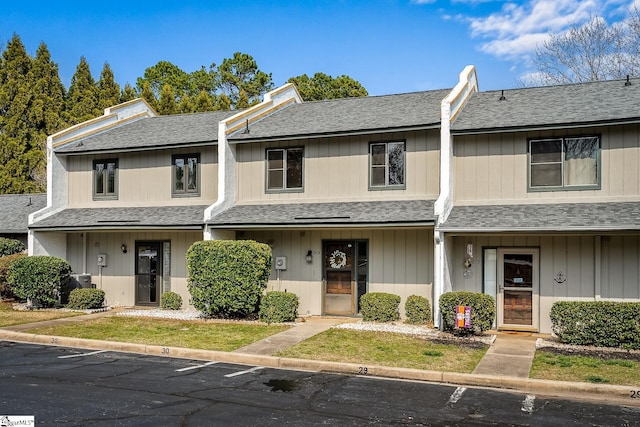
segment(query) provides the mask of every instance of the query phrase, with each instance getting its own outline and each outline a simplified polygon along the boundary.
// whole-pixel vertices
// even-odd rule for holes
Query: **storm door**
[[[368,262],[368,246],[366,241],[324,241],[323,246],[323,261],[324,303],[323,314],[350,315],[358,314],[358,298],[367,291]]]
[[[146,305],[155,306],[159,305],[160,297],[162,292],[163,274],[162,261],[163,259],[162,254],[163,242],[136,242],[136,260],[135,264],[136,274],[136,305]]]
[[[538,265],[538,249],[503,248],[498,250],[498,299],[497,303],[498,311],[498,327],[502,329],[527,330],[538,330],[538,300],[539,296]]]

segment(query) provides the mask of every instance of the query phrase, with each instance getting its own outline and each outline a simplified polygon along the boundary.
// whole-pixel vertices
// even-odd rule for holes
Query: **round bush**
[[[479,333],[491,328],[496,315],[496,307],[494,298],[486,294],[469,292],[449,292],[443,294],[440,298],[439,303],[442,319],[443,329],[464,334]],[[472,306],[472,311],[471,318],[472,328],[468,329],[456,329],[456,305],[467,306]]]
[[[180,310],[182,303],[182,297],[178,294],[174,292],[164,292],[161,297],[161,308],[171,310]]]
[[[81,310],[102,308],[104,304],[105,293],[102,289],[84,288],[78,288],[71,291],[69,297],[69,301],[67,305],[68,308]]]
[[[10,299],[15,296],[8,281],[8,272],[11,265],[17,260],[21,258],[24,258],[28,255],[21,253],[10,255],[0,257],[0,297],[6,299]]]
[[[299,300],[298,296],[296,294],[277,291],[266,292],[266,294],[261,301],[259,313],[259,320],[266,323],[273,323],[290,322],[295,320],[298,314]]]
[[[189,249],[187,255],[188,287],[194,307],[208,316],[221,317],[241,318],[257,312],[259,303],[267,284],[271,270],[271,250],[268,245],[249,240],[234,241],[228,240],[197,241]]]
[[[24,244],[20,240],[5,238],[0,237],[0,257],[10,255],[16,254],[24,252],[26,248]]]
[[[413,324],[425,324],[431,320],[431,309],[428,298],[416,295],[410,295],[405,302],[405,307],[406,323]]]
[[[58,257],[44,256],[32,256],[18,259],[10,266],[8,274],[8,281],[11,286],[14,293],[18,297],[30,300],[32,304],[46,307],[50,307],[59,302],[62,293],[68,292],[69,287],[71,267],[68,262]]]
[[[360,299],[360,311],[365,321],[370,321],[385,322],[398,320],[400,318],[399,314],[400,296],[381,292],[365,293]]]

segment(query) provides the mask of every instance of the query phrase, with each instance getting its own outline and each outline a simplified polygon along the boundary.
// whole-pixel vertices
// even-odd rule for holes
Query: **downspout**
[[[441,102],[440,151],[440,194],[434,205],[434,213],[437,219],[434,234],[434,278],[433,293],[434,327],[441,327],[441,315],[439,307],[439,300],[441,295],[452,288],[449,269],[447,260],[446,234],[440,231],[439,227],[444,224],[450,213],[453,206],[453,147],[451,133],[451,125],[472,93],[478,91],[478,84],[474,65],[468,65],[459,75],[459,81],[449,94]]]

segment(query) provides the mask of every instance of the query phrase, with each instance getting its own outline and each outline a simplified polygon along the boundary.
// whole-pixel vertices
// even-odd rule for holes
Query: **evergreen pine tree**
[[[120,95],[120,102],[123,103],[134,99],[137,97],[137,93],[135,89],[128,83],[126,83]]]
[[[158,102],[151,88],[151,86],[148,81],[145,81],[142,86],[142,91],[141,89],[140,97],[146,100],[151,106],[153,108],[157,111],[158,109]]]
[[[114,75],[108,63],[104,64],[97,86],[99,92],[99,107],[101,110],[119,104],[121,99],[120,94],[120,86],[115,81]]]
[[[75,124],[100,116],[102,112],[99,106],[99,92],[95,81],[91,74],[89,65],[84,56],[80,60],[80,61],[72,78],[68,93],[67,102],[68,123]]]
[[[160,100],[158,106],[158,113],[162,115],[168,115],[175,114],[177,109],[175,93],[173,88],[169,84],[165,84],[162,88],[160,95]]]
[[[203,89],[198,95],[195,101],[194,110],[196,112],[205,112],[214,110],[214,104],[212,101],[212,97]]]

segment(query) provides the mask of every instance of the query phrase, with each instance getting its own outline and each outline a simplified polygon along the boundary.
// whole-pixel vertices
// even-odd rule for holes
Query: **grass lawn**
[[[564,355],[546,351],[537,350],[530,373],[531,378],[566,381],[597,383],[636,386],[640,383],[640,363],[634,360],[612,359],[604,359],[593,357],[573,355]]]
[[[52,310],[13,310],[12,303],[4,302],[0,302],[0,327],[29,323],[76,316],[84,314],[80,312],[74,312],[51,309]]]
[[[23,332],[41,334],[144,344],[210,350],[231,351],[290,328],[283,325],[268,325],[233,323],[218,323],[203,321],[185,321],[149,318],[137,318],[122,316],[112,316],[79,323],[32,329]]]
[[[341,329],[330,329],[292,347],[279,352],[276,356],[295,358],[367,364],[441,371],[470,373],[475,367],[489,347],[476,349],[467,347],[448,344],[437,344],[415,337],[387,332],[356,331]]]

